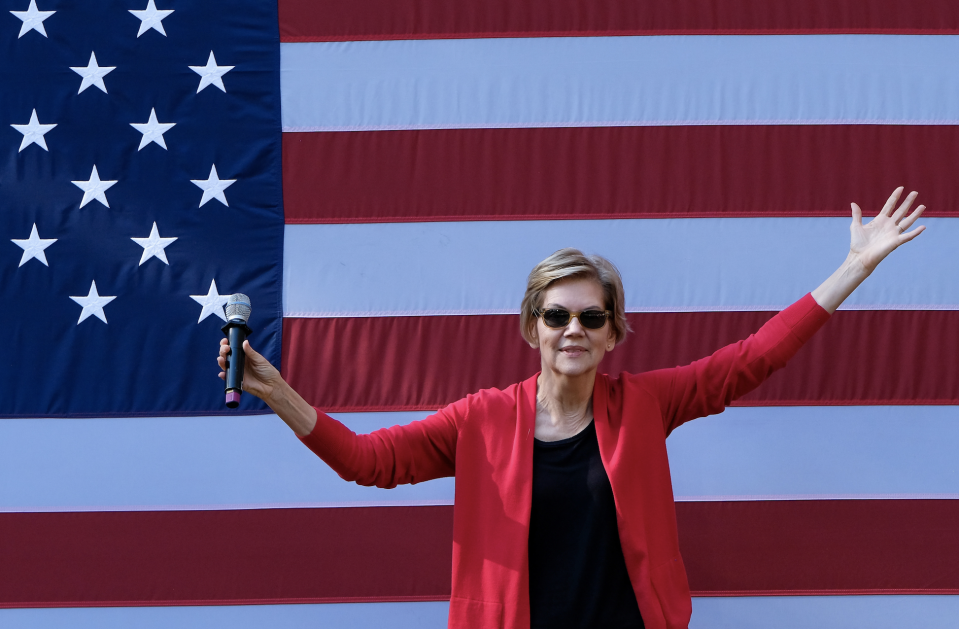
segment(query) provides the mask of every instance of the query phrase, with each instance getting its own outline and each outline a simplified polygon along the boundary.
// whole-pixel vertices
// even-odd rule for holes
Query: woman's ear
[[[535,325],[529,329],[529,334],[533,341],[528,342],[531,348],[538,349],[539,343],[537,332]]]

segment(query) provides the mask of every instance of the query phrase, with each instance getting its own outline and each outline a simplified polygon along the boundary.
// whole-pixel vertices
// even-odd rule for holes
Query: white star
[[[190,297],[203,306],[197,323],[201,322],[211,314],[215,314],[225,322],[226,318],[223,308],[229,300],[229,295],[219,295],[216,288],[215,280],[212,280],[208,295],[190,295]]]
[[[159,123],[155,113],[155,108],[152,108],[148,122],[144,123],[130,123],[135,129],[143,134],[138,150],[140,150],[152,142],[156,143],[166,150],[167,148],[163,136],[163,134],[172,128],[177,123]]]
[[[20,125],[16,124],[11,124],[11,126],[24,135],[18,152],[22,151],[28,146],[32,144],[36,144],[46,151],[49,151],[43,136],[58,125],[54,124],[40,124],[37,117],[36,111],[34,108],[29,123]]]
[[[141,265],[152,257],[156,257],[164,263],[169,265],[164,249],[178,238],[174,237],[161,238],[155,221],[150,234],[148,238],[130,238],[144,249],[139,264]]]
[[[20,262],[18,266],[22,266],[31,259],[35,258],[49,267],[44,251],[48,247],[57,241],[57,239],[40,239],[37,230],[36,224],[34,224],[29,239],[12,239],[13,242],[24,250]]]
[[[69,296],[73,301],[82,306],[82,310],[77,325],[92,315],[107,323],[107,320],[103,308],[107,304],[116,298],[116,296],[100,296],[97,291],[95,281],[93,281],[89,292],[87,296]]]
[[[45,37],[47,36],[42,22],[53,15],[56,11],[39,11],[36,5],[36,0],[31,0],[29,7],[26,11],[9,11],[23,22],[19,31],[18,39],[22,37],[28,32],[32,30],[36,31]]]
[[[88,181],[72,181],[72,183],[84,191],[83,199],[80,204],[80,209],[91,201],[95,199],[110,208],[105,195],[105,191],[117,183],[117,180],[105,181],[100,180],[96,166],[94,164],[90,178]]]
[[[201,207],[212,199],[216,199],[225,205],[228,206],[224,190],[234,183],[237,179],[228,179],[220,180],[216,170],[213,164],[208,180],[190,180],[204,191],[199,205]]]
[[[174,10],[157,10],[154,0],[149,0],[146,9],[142,10],[130,10],[129,12],[142,21],[137,35],[138,38],[148,30],[152,28],[166,37],[166,34],[161,21],[174,12]]]
[[[83,78],[78,93],[81,93],[90,86],[95,86],[105,93],[108,93],[103,80],[104,76],[116,69],[116,67],[99,67],[94,52],[91,52],[91,56],[87,67],[69,67]]]
[[[217,66],[213,51],[211,51],[206,66],[189,66],[189,68],[199,74],[201,78],[197,92],[198,93],[208,86],[213,85],[217,87],[225,93],[226,91],[221,77],[234,68],[236,66]]]

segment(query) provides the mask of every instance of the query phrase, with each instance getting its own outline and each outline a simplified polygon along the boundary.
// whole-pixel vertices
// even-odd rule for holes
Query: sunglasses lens
[[[571,319],[571,312],[561,309],[547,309],[542,312],[543,323],[550,328],[562,328],[569,324]],[[604,311],[592,310],[580,313],[577,318],[582,326],[589,329],[600,329],[606,324],[607,316]]]
[[[566,326],[569,322],[571,317],[569,312],[565,310],[555,309],[544,310],[542,315],[544,324],[551,328],[558,328]]]
[[[583,327],[590,329],[600,329],[605,325],[607,318],[605,312],[601,311],[585,311],[580,314],[578,318]]]

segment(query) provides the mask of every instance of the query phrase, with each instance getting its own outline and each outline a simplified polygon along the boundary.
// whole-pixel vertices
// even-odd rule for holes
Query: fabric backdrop
[[[0,625],[13,627],[96,626],[270,626],[444,627],[450,586],[453,479],[386,491],[343,483],[251,395],[238,412],[226,412],[213,358],[228,294],[243,291],[253,299],[252,342],[308,400],[360,431],[408,422],[480,388],[505,386],[535,373],[539,357],[518,335],[518,308],[530,267],[562,246],[606,255],[622,270],[632,334],[600,367],[611,374],[684,364],[745,336],[826,278],[845,256],[851,200],[873,216],[896,185],[920,191],[928,233],[892,255],[785,369],[721,415],[684,425],[668,441],[681,544],[694,596],[693,627],[948,627],[959,614],[959,361],[959,178],[959,5],[949,0],[602,0],[351,0],[210,1],[154,0],[6,0],[0,20],[0,231],[0,318],[8,332],[0,373]]]

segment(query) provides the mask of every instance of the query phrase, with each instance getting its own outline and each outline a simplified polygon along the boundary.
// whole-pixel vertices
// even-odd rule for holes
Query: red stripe
[[[379,508],[222,511],[0,514],[0,607],[164,605],[449,600],[452,553],[452,509],[448,507],[393,507]]]
[[[959,593],[959,501],[911,500],[866,500],[858,501],[801,501],[676,503],[680,533],[681,549],[694,595],[864,594],[895,593]]]
[[[329,411],[350,411],[436,409],[485,387],[503,388],[528,377],[539,370],[539,355],[520,338],[517,315],[317,319],[285,318],[283,337],[283,372],[288,381],[310,402]],[[959,311],[840,311],[799,353],[788,366],[736,404],[743,405],[959,404]],[[714,312],[706,313],[639,313],[627,315],[635,332],[606,358],[600,369],[612,374],[642,371],[688,363],[751,334],[774,314],[769,312]]]
[[[328,223],[595,218],[777,216],[848,216],[851,200],[866,208],[881,208],[889,191],[900,185],[921,191],[930,216],[959,216],[959,182],[952,169],[959,158],[959,126],[779,125],[771,126],[709,126],[435,130],[283,134],[283,174],[286,223]]]
[[[390,507],[380,508],[180,512],[0,514],[0,608],[25,607],[238,604],[447,600],[451,589],[452,507]],[[852,594],[861,593],[959,593],[959,501],[911,500],[677,503],[680,543],[694,595]]]
[[[767,0],[671,0],[664,2],[625,0],[605,0],[597,3],[584,0],[359,0],[279,0],[279,15],[281,42],[486,37],[687,34],[739,34],[864,33],[923,33],[942,34],[959,32],[959,6],[952,0],[793,0],[778,2]]]

